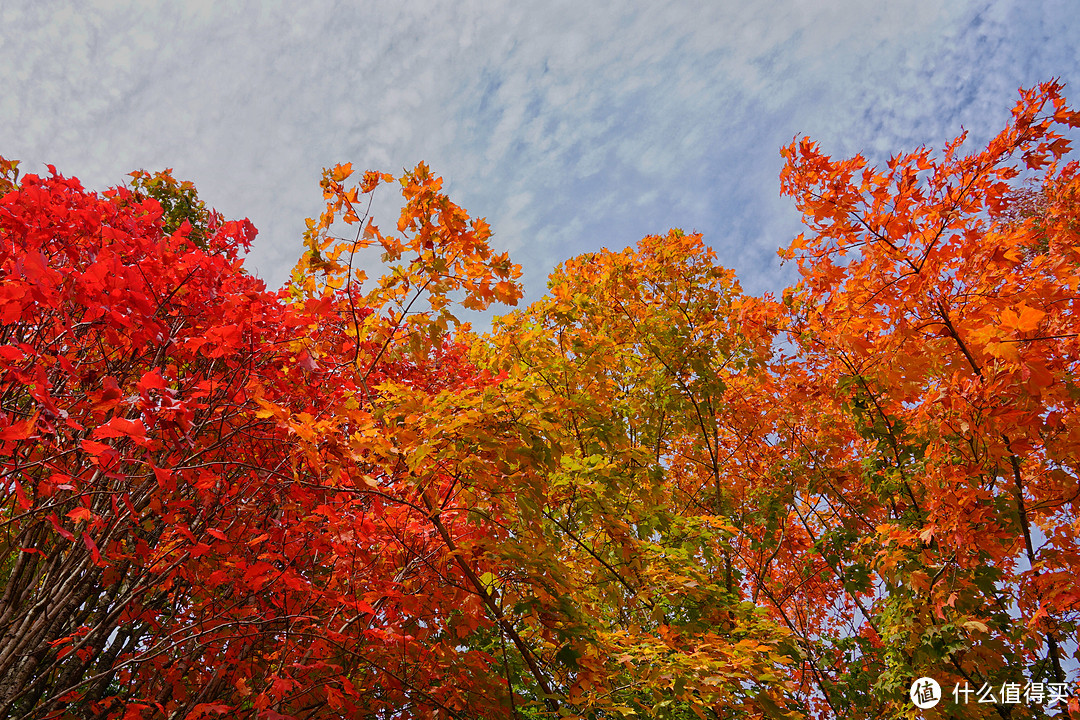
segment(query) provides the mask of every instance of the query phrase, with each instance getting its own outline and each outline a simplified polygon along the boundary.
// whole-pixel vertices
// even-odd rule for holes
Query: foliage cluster
[[[806,230],[781,254],[798,262],[802,280],[779,299],[747,296],[698,235],[672,231],[625,250],[580,255],[554,270],[546,296],[477,337],[453,312],[518,301],[520,268],[490,248],[491,228],[453,203],[424,164],[396,179],[405,200],[395,232],[383,232],[364,210],[372,193],[396,178],[339,165],[324,172],[325,212],[307,222],[306,248],[286,288],[271,292],[241,264],[256,231],[248,221],[226,221],[166,170],[97,195],[59,174],[19,177],[15,162],[0,160],[0,713],[11,718],[260,718],[762,718],[915,716],[906,691],[916,676],[972,685],[1076,681],[1080,561],[1080,170],[1064,133],[1080,124],[1055,82],[1022,93],[1008,127],[978,153],[962,154],[963,135],[938,152],[923,148],[873,168],[861,157],[835,161],[806,139],[786,147],[782,189],[805,215]],[[1040,704],[965,706],[965,717],[1044,717]],[[352,262],[357,249],[381,247],[387,273],[371,283]]]

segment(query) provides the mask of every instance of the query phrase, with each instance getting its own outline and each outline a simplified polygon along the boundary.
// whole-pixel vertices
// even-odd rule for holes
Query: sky
[[[672,227],[701,232],[722,265],[734,268],[748,293],[778,292],[796,279],[794,266],[782,266],[775,252],[801,230],[793,202],[779,196],[780,148],[805,135],[837,157],[861,152],[875,162],[922,145],[937,147],[966,128],[974,149],[1003,127],[1019,90],[1056,76],[1067,84],[1065,96],[1080,105],[1080,15],[1073,0],[961,1],[922,0],[588,1],[318,2],[160,2],[0,0],[0,156],[21,161],[22,172],[44,173],[47,162],[97,191],[122,182],[133,169],[173,168],[175,176],[194,181],[203,199],[230,218],[249,217],[260,231],[247,265],[273,288],[283,284],[301,249],[304,220],[321,212],[320,169],[340,162],[397,174],[423,160],[444,179],[451,198],[474,216],[486,217],[494,230],[493,244],[523,266],[526,301],[540,298],[550,269],[571,256],[605,247],[617,250]],[[389,192],[376,202],[376,222],[389,229],[396,218]]]

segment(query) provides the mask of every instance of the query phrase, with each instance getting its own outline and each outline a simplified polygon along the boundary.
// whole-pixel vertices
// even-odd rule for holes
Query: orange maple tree
[[[1080,126],[1080,115],[1067,107],[1055,82],[1023,93],[1008,127],[979,152],[963,154],[963,134],[937,154],[926,148],[891,158],[885,168],[873,168],[861,157],[835,161],[805,138],[784,150],[783,192],[794,197],[809,230],[790,245],[785,256],[797,259],[803,279],[783,297],[790,310],[790,350],[776,362],[776,383],[786,402],[776,421],[788,511],[778,531],[785,569],[769,571],[765,584],[807,649],[805,682],[833,712],[902,712],[911,679],[928,674],[946,686],[997,687],[996,700],[963,711],[1000,717],[1042,712],[1037,704],[1011,708],[1000,696],[1002,683],[1068,683],[1065,647],[1075,660],[1078,616],[1077,567],[1077,363],[1080,358],[1077,162],[1067,160],[1069,128]],[[787,568],[802,565],[807,585],[791,591]],[[834,611],[813,610],[825,599]]]

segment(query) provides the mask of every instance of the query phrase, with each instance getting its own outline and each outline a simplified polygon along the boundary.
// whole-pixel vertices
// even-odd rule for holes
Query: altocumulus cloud
[[[779,148],[797,134],[809,134],[838,156],[863,151],[876,161],[921,144],[939,145],[966,126],[974,143],[983,142],[1004,120],[1019,88],[1056,76],[1069,83],[1080,80],[1074,43],[1080,24],[1066,2],[894,2],[764,0],[759,2],[436,2],[388,3],[189,2],[160,4],[109,2],[4,2],[0,7],[0,154],[23,160],[25,171],[41,172],[46,161],[98,188],[119,182],[133,168],[173,167],[178,176],[194,180],[207,200],[229,216],[249,215],[262,231],[252,261],[271,285],[281,284],[299,249],[304,217],[319,212],[319,168],[341,161],[394,172],[424,159],[445,178],[453,197],[475,215],[486,215],[496,231],[495,242],[525,266],[528,295],[536,298],[552,265],[572,255],[604,246],[619,248],[672,226],[702,231],[726,265],[734,266],[750,291],[777,290],[792,279],[792,269],[779,267],[774,251],[798,231],[795,212],[778,194]],[[389,225],[391,205],[384,197],[375,208]]]

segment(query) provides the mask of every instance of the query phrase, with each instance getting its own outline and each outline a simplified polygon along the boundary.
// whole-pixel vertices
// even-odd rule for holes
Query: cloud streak
[[[492,222],[498,244],[525,265],[528,295],[538,297],[550,267],[578,252],[625,245],[671,226],[700,230],[751,291],[776,290],[792,278],[775,260],[775,250],[797,232],[795,212],[778,195],[779,147],[800,132],[814,137],[836,155],[865,151],[875,160],[922,143],[939,144],[964,126],[981,142],[1003,123],[1018,88],[1056,75],[1068,82],[1080,80],[1073,42],[1080,27],[1062,2],[941,3],[909,0],[884,4],[856,2],[667,3],[563,2],[532,4],[464,0],[452,3],[336,4],[176,3],[150,11],[134,4],[11,3],[0,6],[0,153],[24,160],[30,172],[49,161],[95,188],[115,184],[131,169],[173,167],[179,176],[195,180],[204,198],[230,216],[249,215],[262,231],[252,261],[271,285],[281,284],[299,249],[304,217],[319,212],[319,168],[342,161],[392,171],[426,160],[446,181],[455,201]]]

